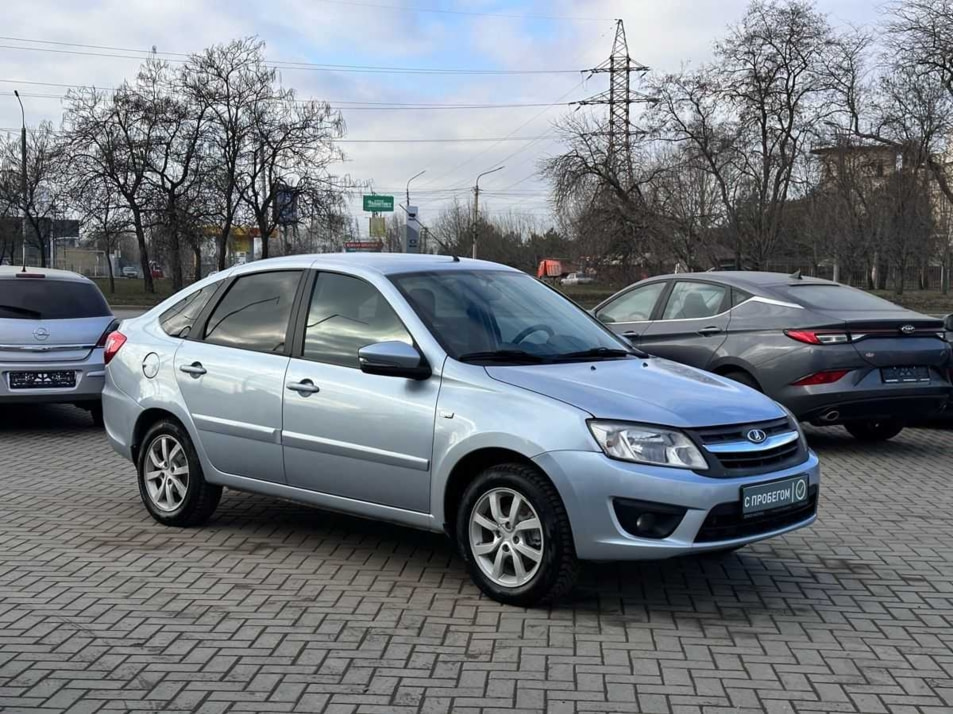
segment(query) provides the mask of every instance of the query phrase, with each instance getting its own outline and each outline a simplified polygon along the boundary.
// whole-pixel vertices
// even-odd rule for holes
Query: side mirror
[[[605,324],[611,324],[615,322],[615,321],[612,317],[608,315],[604,313],[599,313],[595,314],[596,319]]]
[[[399,341],[387,341],[366,346],[360,349],[358,353],[361,370],[365,373],[386,376],[400,377],[417,380],[424,380],[431,376],[431,368],[416,347]]]
[[[943,323],[944,321],[944,329],[947,331],[953,332],[953,314],[949,314],[944,317]]]

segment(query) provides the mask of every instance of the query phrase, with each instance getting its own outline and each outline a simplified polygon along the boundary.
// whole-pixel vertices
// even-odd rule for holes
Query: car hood
[[[763,421],[785,416],[785,412],[777,403],[756,391],[725,378],[674,362],[658,358],[650,358],[529,366],[491,366],[486,368],[490,376],[496,380],[554,398],[582,409],[597,418],[641,422],[684,428]]]

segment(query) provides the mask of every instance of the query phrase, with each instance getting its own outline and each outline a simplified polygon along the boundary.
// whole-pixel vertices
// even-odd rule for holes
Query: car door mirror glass
[[[953,331],[953,314],[949,314],[944,317],[944,329],[947,331]]]
[[[601,312],[596,314],[597,319],[604,324],[611,324],[617,321],[613,317],[609,315],[604,312]]]
[[[365,346],[359,350],[358,355],[361,370],[368,374],[409,378],[418,380],[428,378],[431,374],[431,370],[426,361],[416,347],[400,341],[387,341]]]

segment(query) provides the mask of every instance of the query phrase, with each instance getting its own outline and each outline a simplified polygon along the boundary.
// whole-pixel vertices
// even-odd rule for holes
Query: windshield
[[[37,320],[70,319],[110,316],[111,312],[102,294],[96,286],[88,282],[55,280],[44,278],[11,278],[0,280],[0,319],[24,319]]]
[[[638,353],[607,330],[574,303],[526,274],[508,271],[460,271],[418,273],[392,276],[392,280],[450,356],[461,361],[477,363],[509,363],[516,364],[597,359],[619,359]]]

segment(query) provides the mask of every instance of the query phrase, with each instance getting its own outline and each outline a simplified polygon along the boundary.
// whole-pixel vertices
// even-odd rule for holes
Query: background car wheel
[[[101,402],[93,405],[89,410],[89,412],[95,426],[100,428],[104,427],[103,408]]]
[[[456,541],[474,582],[490,597],[507,604],[527,606],[556,599],[571,590],[577,577],[578,567],[568,515],[556,490],[546,478],[533,468],[519,464],[505,464],[492,467],[480,474],[466,489],[459,504],[456,523]]]
[[[753,389],[760,392],[762,391],[761,387],[753,377],[746,372],[738,370],[734,370],[725,373],[724,376],[730,379]]]
[[[147,431],[138,460],[138,482],[141,499],[153,518],[164,525],[184,527],[199,525],[205,522],[214,512],[221,497],[222,487],[210,484],[205,481],[200,463],[191,440],[184,428],[174,421],[160,421]]]
[[[845,429],[853,436],[859,440],[869,442],[883,441],[891,439],[900,433],[903,429],[904,425],[894,420],[881,420],[855,421],[844,423]]]

